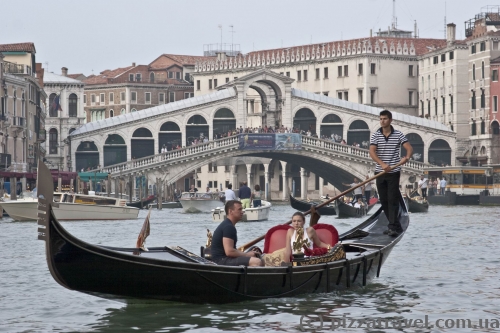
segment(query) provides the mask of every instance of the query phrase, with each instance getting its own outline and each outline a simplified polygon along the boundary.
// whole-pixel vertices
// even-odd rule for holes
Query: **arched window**
[[[354,120],[349,127],[347,135],[347,145],[359,144],[361,148],[369,149],[370,132],[369,128],[366,122],[362,120]]]
[[[69,117],[77,117],[77,100],[78,102],[77,95],[73,93],[69,95],[69,108],[68,106]]]
[[[159,144],[158,153],[161,152],[161,148],[166,147],[168,151],[172,150],[175,146],[182,146],[182,134],[179,126],[174,122],[169,121],[162,124],[162,125],[158,134],[158,139]]]
[[[475,70],[476,68],[474,63],[472,66],[472,80],[475,80],[476,78],[475,74]]]
[[[58,154],[58,132],[56,129],[52,128],[49,132],[49,154]]]
[[[497,121],[493,121],[491,125],[492,130],[492,134],[495,135],[499,135],[500,133],[499,122]]]
[[[114,117],[114,110],[111,109],[109,112],[109,117],[111,117],[109,118]]]
[[[121,115],[122,113],[122,115],[126,113],[126,109],[124,108],[122,108],[120,112]]]
[[[480,134],[485,134],[485,122],[483,119],[481,122]]]
[[[55,93],[51,93],[49,97],[49,116],[52,117],[57,117],[57,110],[53,110],[55,109],[54,101],[56,97],[56,95]]]
[[[432,142],[429,148],[428,153],[428,159],[429,163],[439,166],[451,165],[451,149],[449,145],[445,140],[441,139],[437,139]]]
[[[152,72],[150,74],[150,82],[153,83],[155,82],[155,74],[156,73]]]
[[[307,108],[303,108],[299,110],[298,110],[295,115],[293,119],[293,127],[305,132],[309,131],[313,134],[317,133],[316,132],[316,119],[315,115],[312,110],[311,110]]]
[[[212,138],[216,139],[226,133],[235,129],[236,127],[236,120],[234,114],[230,109],[226,108],[222,108],[217,110],[214,116],[212,130]]]
[[[70,134],[77,129],[74,128],[71,128],[68,133]]]
[[[133,109],[132,107],[131,112],[136,112],[137,111],[134,107]]]
[[[481,78],[484,79],[485,77],[485,69],[484,60],[482,63],[481,74]]]

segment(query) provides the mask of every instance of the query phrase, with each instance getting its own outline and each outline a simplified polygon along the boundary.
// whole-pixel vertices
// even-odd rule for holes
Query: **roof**
[[[135,66],[126,66],[128,67],[119,68],[112,70],[106,70],[102,71],[99,75],[90,76],[82,81],[89,85],[96,84],[103,84],[108,83],[108,79],[111,78],[115,78],[120,75],[121,75],[134,67]]]
[[[0,44],[0,52],[29,52],[36,53],[36,50],[33,42],[27,42],[25,43],[4,44]]]
[[[167,54],[163,54],[157,58],[153,61],[150,63],[151,69],[165,68],[162,63],[154,64],[158,59],[162,57],[166,57],[184,66],[185,65],[190,65],[194,66],[197,62],[210,60],[214,60],[216,57],[197,56],[189,55],[183,55]]]
[[[500,57],[498,57],[493,59],[489,62],[492,63],[500,63]]]
[[[68,74],[67,77],[69,77],[73,79],[75,79],[81,76],[84,76],[84,74],[80,73],[76,74]]]
[[[378,116],[383,109],[361,104],[351,102],[330,97],[321,94],[317,94],[292,88],[292,96],[308,99],[327,104],[354,110],[364,113]],[[441,123],[423,118],[408,115],[392,111],[393,119],[396,120],[420,126],[424,126],[448,132],[453,132],[448,127]]]
[[[141,120],[153,117],[158,115],[165,114],[180,110],[185,108],[192,107],[204,104],[218,101],[236,96],[236,91],[233,89],[225,89],[205,95],[185,99],[171,103],[161,105],[150,108],[113,117],[88,123],[82,126],[71,133],[70,136],[73,136],[103,129],[110,127],[128,123],[128,122]]]
[[[44,73],[43,82],[46,83],[70,83],[79,84],[77,83],[83,84],[83,82],[66,76],[55,74],[52,72],[46,72]]]

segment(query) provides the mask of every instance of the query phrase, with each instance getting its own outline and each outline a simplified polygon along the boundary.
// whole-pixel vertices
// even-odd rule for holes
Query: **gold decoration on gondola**
[[[293,247],[294,253],[303,253],[303,248],[304,244],[308,249],[310,247],[310,243],[308,239],[304,239],[304,228],[300,228],[296,229],[296,237],[294,242],[293,243]]]
[[[212,238],[213,238],[212,234],[208,228],[207,229],[207,235],[206,248],[210,247],[212,242]]]
[[[323,255],[314,257],[310,257],[303,259],[298,260],[294,260],[293,265],[298,266],[313,265],[325,263],[332,262],[339,260],[345,259],[346,257],[345,251],[341,243],[337,243],[336,245],[329,250],[329,252]]]

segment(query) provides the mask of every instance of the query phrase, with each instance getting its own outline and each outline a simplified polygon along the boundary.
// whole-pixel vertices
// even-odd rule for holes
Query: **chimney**
[[[414,38],[418,38],[417,31],[417,23],[415,19],[414,24]]]
[[[372,34],[372,29],[370,29],[370,39],[373,35]]]
[[[62,74],[62,76],[67,76],[68,72],[68,68],[64,67],[61,68]]]
[[[456,34],[456,25],[453,23],[449,23],[447,26],[447,42],[448,44],[452,44],[455,42]]]
[[[135,61],[134,63],[133,61],[132,66],[135,67],[136,65]]]

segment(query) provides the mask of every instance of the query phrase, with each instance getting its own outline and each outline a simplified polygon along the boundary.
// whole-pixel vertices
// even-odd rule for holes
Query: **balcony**
[[[469,89],[472,90],[476,89],[476,82],[474,81],[470,81],[469,84]]]
[[[425,92],[426,99],[429,100],[430,98],[430,91],[429,90]]]
[[[21,117],[16,116],[12,117],[12,122],[11,127],[24,128],[26,127],[26,118],[22,117]]]
[[[420,100],[424,100],[424,92],[422,91],[420,92],[419,93],[419,98]]]
[[[45,142],[46,140],[46,131],[47,130],[44,129],[40,130],[40,131],[38,135],[37,141],[40,142]]]
[[[445,96],[445,87],[440,87],[440,96]]]
[[[23,74],[32,75],[32,71],[31,66],[26,66],[22,64],[17,64],[5,61],[4,62],[4,73],[17,74]]]
[[[450,95],[453,95],[453,89],[454,89],[453,85],[449,85],[448,88],[447,92],[449,96]]]
[[[479,82],[479,88],[484,88],[485,86],[485,81],[484,79],[480,79]]]
[[[432,89],[432,98],[434,98],[434,99],[438,98],[438,89]]]

